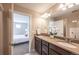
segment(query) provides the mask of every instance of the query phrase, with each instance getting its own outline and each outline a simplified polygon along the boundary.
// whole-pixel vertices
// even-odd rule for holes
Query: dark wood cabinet
[[[43,40],[42,41],[42,45],[44,45],[48,47],[49,43]]]
[[[41,39],[40,39],[36,37],[35,38],[35,49],[40,55],[41,53],[41,46],[42,48],[41,43]]]
[[[75,55],[75,54],[64,49],[59,47],[60,46],[53,45],[55,44],[48,43],[48,42],[41,39],[37,37],[35,37],[35,50],[41,55]]]
[[[43,40],[42,41],[42,55],[45,55],[43,54],[48,55],[48,42],[47,42]]]
[[[49,55],[61,55],[59,53],[52,49],[49,49]]]
[[[49,49],[51,49],[56,52],[57,52],[58,55],[72,55],[74,54],[64,49],[57,46],[53,44],[50,44],[49,47]]]

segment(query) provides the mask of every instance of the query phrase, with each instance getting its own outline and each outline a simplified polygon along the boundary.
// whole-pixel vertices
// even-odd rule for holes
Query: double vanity
[[[58,8],[56,9],[55,10],[56,13],[52,13],[54,12],[52,8],[51,9],[47,11],[52,14],[50,15],[52,16],[50,16],[44,20],[47,21],[45,22],[47,23],[42,25],[43,22],[42,21],[40,25],[36,25],[36,30],[35,34],[38,34],[36,35],[35,36],[35,50],[41,55],[79,55],[79,19],[78,14],[79,16],[79,12],[78,8],[77,11],[74,7],[75,10],[72,11],[72,7],[70,11],[69,11],[70,8],[67,9],[69,10],[60,11],[61,10],[57,11]],[[49,36],[41,35],[39,34],[46,34]],[[52,37],[55,36],[54,38]]]
[[[58,38],[50,38],[49,36],[39,35],[35,35],[35,50],[41,55],[78,55],[79,53],[79,44],[72,42],[73,43],[69,43],[62,39]]]

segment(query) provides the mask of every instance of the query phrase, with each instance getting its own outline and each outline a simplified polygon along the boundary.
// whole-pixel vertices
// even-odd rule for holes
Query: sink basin
[[[64,42],[56,42],[59,44],[69,48],[77,48],[77,47],[71,44]]]

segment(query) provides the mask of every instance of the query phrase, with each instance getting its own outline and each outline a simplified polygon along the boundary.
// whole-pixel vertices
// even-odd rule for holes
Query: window
[[[14,20],[13,21],[13,34],[16,35],[23,35],[27,33],[29,34],[29,16],[19,15],[21,14],[14,13],[13,16]]]

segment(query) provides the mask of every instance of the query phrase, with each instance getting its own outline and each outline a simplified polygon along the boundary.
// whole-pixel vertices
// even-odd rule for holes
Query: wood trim
[[[0,4],[0,8],[3,12],[4,9],[2,4]]]

